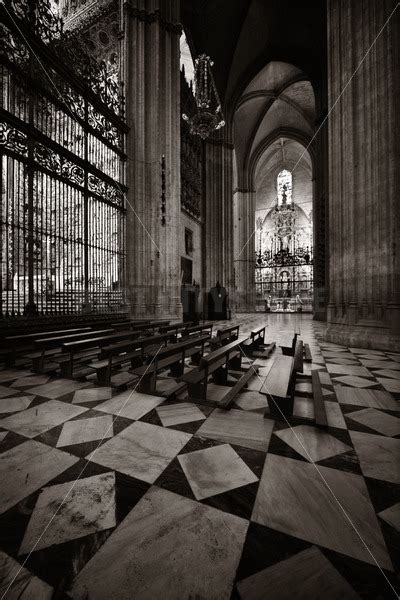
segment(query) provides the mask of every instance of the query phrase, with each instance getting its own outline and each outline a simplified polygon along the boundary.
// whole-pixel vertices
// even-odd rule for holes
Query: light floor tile
[[[345,600],[357,600],[359,597],[344,578],[333,566],[317,547],[312,547],[259,572],[238,583],[238,591],[242,600],[288,600],[294,599],[294,590],[296,600],[308,600],[320,598],[326,600],[337,600],[341,598]]]
[[[1,431],[0,434],[0,442],[2,442],[4,440],[8,433],[7,431]]]
[[[296,384],[295,388],[296,392],[308,393],[312,393],[312,384],[308,382],[300,382]]]
[[[341,408],[339,403],[333,401],[325,400],[324,402],[327,418],[329,428],[330,427],[334,427],[344,429],[348,429],[342,413]]]
[[[248,391],[237,395],[234,401],[235,405],[247,411],[257,411],[263,413],[268,406],[268,402],[266,396],[254,391]]]
[[[351,376],[347,376],[335,377],[334,382],[339,382],[344,384],[350,386],[357,388],[366,388],[371,387],[377,385],[376,381],[369,380],[356,376]]]
[[[13,413],[21,411],[26,410],[34,399],[34,396],[15,396],[10,398],[4,398],[0,399],[0,414]]]
[[[134,420],[139,419],[145,415],[156,407],[165,402],[165,398],[157,396],[148,395],[131,390],[128,390],[96,406],[96,411],[99,411],[120,416]]]
[[[62,447],[99,440],[111,438],[113,435],[113,417],[110,415],[105,415],[84,419],[75,420],[64,423],[57,443],[57,447]]]
[[[99,447],[95,452],[88,455],[87,459],[102,465],[149,483],[154,483],[159,476],[192,437],[192,435],[182,432],[141,422],[135,422],[120,433]]]
[[[29,393],[42,396],[48,398],[55,399],[59,397],[64,395],[86,387],[90,385],[88,382],[82,382],[74,381],[66,379],[54,379],[48,383],[38,386],[29,389]]]
[[[350,431],[351,438],[355,449],[358,456],[363,474],[367,477],[390,482],[400,484],[400,439],[396,439],[367,433],[363,433],[355,431]]]
[[[400,370],[397,370],[385,368],[386,369],[381,369],[374,371],[374,376],[378,378],[379,377],[385,377],[393,379],[397,379],[400,380]]]
[[[112,397],[112,391],[110,387],[99,387],[97,388],[88,388],[76,391],[73,398],[72,403],[75,404],[98,401],[106,400]]]
[[[201,500],[257,481],[259,480],[229,444],[225,444],[214,447],[196,451],[177,456],[191,488],[197,500]]]
[[[392,360],[400,363],[400,354],[396,354],[388,353],[387,356]]]
[[[327,362],[326,367],[329,373],[333,374],[346,375],[351,375],[359,377],[372,377],[371,373],[365,367],[346,365],[341,365]]]
[[[45,375],[33,375],[31,376],[23,377],[12,383],[10,387],[14,388],[14,387],[18,388],[19,387],[36,386],[44,384],[49,381],[49,377]]]
[[[54,592],[52,587],[34,575],[26,568],[9,556],[0,550],[0,597],[9,600],[52,600]]]
[[[380,433],[387,436],[395,436],[400,434],[400,418],[395,417],[373,408],[367,408],[345,414],[347,417]]]
[[[0,426],[26,437],[33,438],[61,424],[62,423],[87,411],[88,409],[76,406],[56,400],[51,400],[44,403],[0,420]]]
[[[192,422],[206,419],[206,417],[195,404],[188,402],[174,404],[164,405],[155,409],[163,425],[167,427],[178,424]]]
[[[307,425],[301,425],[290,428],[281,430],[274,433],[298,453],[311,462],[317,462],[333,456],[351,451],[351,447],[345,444],[328,433],[321,430],[315,427]]]
[[[357,559],[364,562],[375,565],[371,553],[382,568],[392,570],[392,566],[377,518],[373,509],[365,483],[362,476],[321,466],[317,470],[314,464],[268,454],[266,459],[253,511],[252,520],[266,526]],[[360,536],[371,551],[369,552],[360,540]],[[350,523],[344,513],[344,508],[354,527]],[[341,503],[341,509],[334,497]]]
[[[77,576],[72,592],[73,600],[132,600],[132,589],[136,600],[147,600],[168,597],[168,600],[198,599],[217,600],[229,600],[248,525],[246,520],[188,499],[165,490],[154,487],[150,489]]]
[[[8,369],[3,369],[5,370],[0,370],[0,383],[17,379],[19,379],[25,376],[32,375],[32,373],[30,370]]]
[[[293,416],[303,418],[308,418],[312,419],[315,415],[314,406],[312,398],[295,396],[294,399],[293,412]]]
[[[332,385],[332,381],[330,377],[329,373],[322,371],[323,372],[319,372],[319,378],[322,385]]]
[[[30,440],[0,454],[0,480],[2,484],[2,492],[0,496],[0,513],[4,512],[47,483],[62,472],[76,463],[79,459],[61,450],[55,449],[34,440]]]
[[[383,360],[378,360],[360,359],[361,364],[365,367],[372,372],[373,372],[377,369],[393,368],[392,367],[393,361]],[[400,363],[398,366],[400,367]]]
[[[13,389],[9,387],[0,385],[0,399],[5,397],[12,396],[12,395],[17,393],[17,390]]]
[[[201,436],[261,451],[267,451],[274,423],[274,421],[269,419],[264,419],[262,414],[246,411],[241,411],[234,409],[228,411],[221,409],[215,409],[198,430],[195,436]]]
[[[342,386],[335,386],[335,392],[339,403],[376,408],[394,411],[400,411],[400,406],[389,392],[378,390],[358,389]]]
[[[69,482],[45,488],[39,496],[28,525],[18,555],[26,554],[33,549],[37,550],[78,538],[100,531],[114,527],[116,523],[115,488],[115,473],[106,473],[77,480],[74,484]],[[51,527],[45,528],[51,520]]]
[[[376,377],[379,382],[387,391],[396,393],[400,393],[400,381],[397,379],[391,379],[384,377],[385,378]]]
[[[227,386],[219,385],[212,383],[208,383],[207,388],[207,400],[218,403],[227,395],[225,394],[230,393],[231,387]]]
[[[398,531],[400,531],[400,503],[398,503],[378,513],[378,516]]]

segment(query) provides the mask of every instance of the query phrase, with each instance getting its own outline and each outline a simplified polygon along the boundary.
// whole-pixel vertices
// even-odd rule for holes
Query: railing
[[[128,129],[123,120],[123,103],[114,74],[107,75],[104,65],[97,66],[79,50],[74,50],[74,41],[63,36],[61,20],[52,14],[48,0],[4,0],[0,7],[0,28],[2,52],[0,56],[0,150],[1,172],[0,316],[17,316],[23,314],[44,314],[73,313],[90,310],[117,311],[124,302],[125,272],[125,232],[124,137]],[[67,62],[77,69],[73,74]]]

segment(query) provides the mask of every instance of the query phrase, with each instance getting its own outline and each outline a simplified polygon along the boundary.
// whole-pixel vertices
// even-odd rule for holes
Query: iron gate
[[[76,48],[76,41],[63,34],[61,20],[51,12],[49,0],[5,0],[0,6],[1,55],[0,60],[0,94],[1,228],[0,265],[1,316],[15,316],[23,314],[44,314],[118,311],[124,301],[125,233],[124,137],[127,131],[123,116],[123,100],[115,73],[108,73],[104,64],[100,65]]]

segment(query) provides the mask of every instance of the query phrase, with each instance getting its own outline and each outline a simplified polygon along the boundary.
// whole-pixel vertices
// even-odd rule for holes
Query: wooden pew
[[[260,392],[267,397],[271,417],[272,416],[279,419],[293,415],[294,396],[296,379],[296,372],[303,372],[303,345],[301,340],[297,340],[293,356],[286,355],[282,354],[277,356],[265,380]]]
[[[205,343],[209,338],[209,334],[196,337],[191,337],[183,341],[174,344],[170,344],[161,350],[159,348],[148,352],[148,364],[141,366],[130,371],[140,378],[138,387],[138,391],[145,393],[165,396],[169,397],[183,390],[187,385],[180,381],[167,392],[163,393],[157,392],[156,388],[157,382],[157,376],[159,372],[166,369],[170,370],[172,376],[176,377],[181,376],[184,370],[185,359],[189,357],[200,359],[203,352]]]
[[[100,353],[102,347],[112,345],[110,344],[121,342],[128,340],[133,340],[139,337],[139,333],[131,331],[98,336],[70,342],[62,344],[62,350],[63,354],[56,359],[60,366],[61,372],[65,377],[74,377],[74,363],[84,363],[91,360]],[[79,376],[82,376],[83,372],[79,372]]]
[[[239,335],[240,324],[231,326],[218,330],[215,337],[211,341],[211,347],[213,350],[222,346],[222,345],[226,345],[238,339]]]
[[[144,330],[146,329],[146,325],[150,325],[150,321],[126,321],[128,322],[116,323],[112,323],[111,326],[113,328],[117,331],[122,331],[120,330],[129,331],[127,330],[134,331]]]
[[[170,333],[170,341],[172,342],[176,340],[179,334],[186,330],[190,327],[195,325],[193,323],[183,322],[167,325],[159,327],[159,333]]]
[[[298,336],[299,336],[299,332],[295,332],[292,339],[292,342],[290,346],[282,345],[281,346],[282,354],[288,356],[293,356],[294,354],[295,349]]]
[[[49,358],[57,363],[57,358],[64,343],[88,339],[102,335],[110,335],[115,331],[112,329],[104,329],[106,330],[94,331],[89,331],[73,334],[69,333],[65,335],[59,335],[36,339],[35,339],[33,343],[35,350],[37,351],[27,356],[32,359],[32,371],[39,373],[45,372],[45,364],[46,358]]]
[[[249,340],[242,346],[246,356],[252,356],[255,352],[259,352],[256,356],[266,358],[272,353],[276,346],[276,342],[272,342],[268,344],[265,344],[265,325],[259,328],[251,331],[250,334]]]
[[[48,330],[44,331],[40,330],[36,332],[32,333],[4,337],[4,341],[6,346],[3,351],[6,365],[11,366],[15,364],[15,361],[18,355],[22,356],[31,351],[35,340],[58,335],[79,333],[92,330],[90,326],[84,326],[86,327],[72,328],[64,328],[60,330]]]
[[[252,366],[245,370],[242,376],[235,384],[221,401],[217,403],[208,401],[207,396],[207,391],[208,379],[211,374],[214,383],[226,386],[229,368],[236,370],[241,369],[241,360],[242,354],[240,346],[243,341],[238,339],[216,349],[200,359],[199,367],[180,377],[180,381],[184,382],[188,385],[189,393],[189,398],[197,402],[229,409],[236,396],[251,377],[259,370]]]
[[[312,362],[312,358],[311,351],[309,345],[310,344],[304,343],[304,361],[307,362]]]
[[[184,329],[182,330],[181,335],[182,339],[184,339],[188,337],[193,335],[195,336],[208,332],[212,335],[213,326],[213,322],[205,322],[205,323],[193,326],[188,326]]]
[[[312,380],[313,397],[314,411],[315,423],[317,426],[325,428],[328,427],[328,423],[326,411],[325,404],[323,397],[323,393],[321,385],[318,371],[313,370],[311,374]]]
[[[151,362],[151,359],[157,355],[159,359],[182,352],[182,358],[178,367],[171,369],[171,373],[175,376],[181,376],[183,373],[185,359],[190,357],[192,363],[196,365],[199,364],[200,358],[204,355],[205,345],[210,339],[209,333],[194,337],[195,336],[191,336],[185,340],[179,340],[178,342],[169,344],[164,348],[159,351],[154,350],[148,353],[148,362]]]
[[[142,365],[147,354],[146,349],[152,350],[156,345],[159,349],[160,344],[167,344],[168,338],[168,334],[162,335],[148,336],[127,340],[106,346],[102,348],[100,359],[88,364],[88,367],[96,372],[97,382],[101,385],[119,384],[120,378],[113,376],[114,372],[129,361],[131,368],[136,368]]]

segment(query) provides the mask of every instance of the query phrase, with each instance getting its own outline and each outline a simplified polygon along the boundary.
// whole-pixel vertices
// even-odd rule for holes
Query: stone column
[[[399,114],[400,80],[399,76],[400,8],[396,10],[385,27],[385,22],[396,6],[396,0],[328,0],[329,105],[334,107],[329,117],[329,177],[330,187],[329,210],[329,299],[326,336],[328,340],[349,345],[400,351],[399,202]]]
[[[228,135],[227,131],[222,130],[216,139],[209,139],[204,144],[203,167],[203,216],[204,220],[203,235],[203,284],[206,292],[218,282],[226,288],[229,295],[229,303],[231,310],[235,311],[233,260],[233,214],[232,191],[233,163],[233,145],[224,139]]]
[[[125,4],[125,69],[126,115],[130,131],[127,142],[127,181],[129,188],[127,207],[127,285],[132,316],[140,317],[158,317],[181,318],[180,283],[180,103],[180,59],[179,40],[181,29],[179,22],[179,0],[131,0]],[[162,179],[161,166],[163,154],[165,158],[165,226],[162,221],[161,202]]]
[[[236,295],[236,308],[237,312],[255,312],[255,306],[255,208],[255,192],[250,190],[236,189],[233,196],[234,214],[234,260]]]

